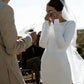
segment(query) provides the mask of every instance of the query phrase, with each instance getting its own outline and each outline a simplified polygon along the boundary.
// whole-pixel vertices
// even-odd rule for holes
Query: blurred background
[[[44,18],[46,14],[46,5],[49,0],[10,0],[9,5],[11,5],[13,7],[15,14],[15,22],[17,29],[18,32],[22,30],[22,29],[26,29],[33,28],[37,31],[38,31],[42,29],[42,23],[44,22]],[[83,29],[84,27],[84,20],[83,15],[84,17],[84,10],[83,12],[84,8],[84,0],[66,0],[67,2],[68,7],[72,9],[70,10],[72,10],[75,17],[76,17],[77,23],[77,28],[79,29]]]
[[[44,18],[46,14],[46,5],[49,0],[10,0],[9,5],[11,5],[13,7],[15,15],[15,22],[18,34],[19,36],[19,32],[22,32],[32,28],[33,29],[37,32],[41,31],[42,29],[42,23],[44,22]],[[71,10],[72,10],[75,17],[76,17],[77,25],[77,36],[78,34],[77,43],[77,49],[81,56],[84,58],[84,0],[67,0],[67,4]]]

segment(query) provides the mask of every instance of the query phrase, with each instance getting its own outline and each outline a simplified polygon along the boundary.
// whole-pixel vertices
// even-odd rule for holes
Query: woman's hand
[[[58,19],[58,14],[54,11],[50,11],[50,17],[54,23],[55,18],[56,19]]]
[[[45,20],[49,21],[49,25],[51,23],[50,18],[50,14],[48,14],[45,16]]]
[[[55,11],[51,11],[45,16],[45,20],[48,20],[50,25],[51,21],[54,23],[54,20],[57,19],[58,19],[58,15]]]

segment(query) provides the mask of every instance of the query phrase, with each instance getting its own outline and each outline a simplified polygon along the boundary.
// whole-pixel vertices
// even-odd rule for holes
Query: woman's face
[[[11,0],[1,0],[5,3],[7,3]]]
[[[48,16],[49,14],[49,16],[52,20],[57,19],[58,19],[59,13],[56,9],[50,6],[47,6],[46,10],[47,14]]]
[[[51,18],[52,16],[52,19],[60,19],[62,12],[63,11],[58,11],[54,8],[50,6],[47,6],[46,10],[47,14],[49,14]],[[54,16],[54,17],[53,18],[53,16]]]
[[[48,6],[47,5],[46,11],[48,14],[52,11],[55,11],[57,13],[56,9],[52,8],[54,7]]]

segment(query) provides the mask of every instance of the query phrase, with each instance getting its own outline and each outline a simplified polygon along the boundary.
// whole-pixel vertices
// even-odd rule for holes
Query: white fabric
[[[73,84],[84,84],[84,62],[83,58],[79,55],[76,49],[76,40],[77,34],[76,36],[77,31],[75,28],[75,31],[74,36],[70,45],[68,49],[67,48],[67,53],[69,60],[72,72],[71,70],[72,74],[72,76]],[[67,20],[74,20],[76,24],[76,18],[71,10],[67,5],[67,0],[60,0],[64,6],[62,13],[62,17],[66,19]]]
[[[71,68],[72,76],[73,84],[84,84],[84,62],[83,58],[79,55],[75,48],[75,46],[74,48],[71,44],[67,50],[67,53],[69,61]]]
[[[52,23],[50,27],[47,20],[43,25],[42,32],[39,44],[40,44],[40,46],[45,48],[44,54],[43,54],[41,62],[41,74],[43,82],[43,84],[72,84],[71,73],[70,65],[69,62],[66,51],[68,47],[69,46],[75,31],[75,25],[74,21],[68,21],[60,23],[59,22],[58,18],[56,21],[55,19],[54,26]]]
[[[76,19],[74,15],[72,10],[71,10],[67,4],[68,1],[66,0],[60,0],[60,1],[64,6],[62,12],[62,17],[67,20],[74,20],[76,24]]]
[[[76,42],[77,34],[75,30],[75,34],[68,49],[67,48],[67,53],[70,64],[71,68],[72,76],[73,84],[84,84],[84,60],[79,54],[76,49]]]

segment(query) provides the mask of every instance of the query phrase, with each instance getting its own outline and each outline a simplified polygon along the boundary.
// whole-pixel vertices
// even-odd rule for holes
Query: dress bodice
[[[56,45],[57,45],[57,48],[60,49],[65,49],[66,50],[70,43],[74,34],[75,29],[75,25],[74,21],[68,21],[60,23],[58,19],[54,21],[54,24],[50,24],[52,25],[50,27],[48,23],[44,23],[43,30],[40,40],[40,44],[42,45],[39,45],[46,48],[48,44],[52,44],[53,46]],[[44,45],[45,43],[45,47]]]
[[[60,23],[58,19],[54,21],[54,25],[52,22],[50,26],[48,23],[49,22],[45,22],[43,25],[42,32],[40,40],[40,45],[41,47],[45,47],[46,48],[43,54],[41,62],[41,69],[43,84],[70,84],[72,83],[71,74],[70,66],[68,60],[66,50],[70,43],[72,39],[74,32],[75,27],[74,26],[74,22],[72,21],[68,21],[61,23]]]

